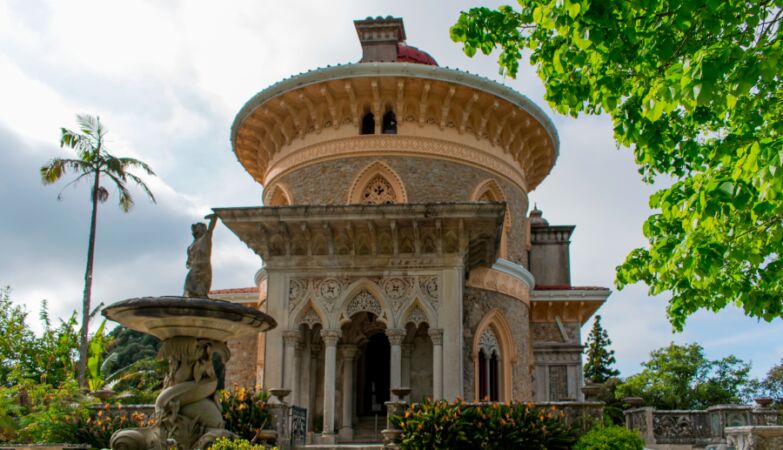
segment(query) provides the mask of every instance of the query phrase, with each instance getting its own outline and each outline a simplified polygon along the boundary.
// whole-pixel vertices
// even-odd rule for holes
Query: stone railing
[[[783,426],[775,425],[753,425],[755,426],[731,427],[727,427],[725,431],[727,438],[728,447],[734,450],[778,450],[783,449]]]
[[[727,429],[734,427],[762,427],[780,424],[783,417],[777,409],[755,408],[744,405],[719,405],[703,410],[659,410],[649,407],[636,408],[625,411],[626,427],[639,432],[645,441],[647,447],[653,449],[677,448],[682,449],[694,448],[715,449],[727,449]]]
[[[603,413],[604,403],[596,401],[588,401],[582,402],[568,401],[562,402],[546,402],[536,403],[535,406],[546,409],[553,408],[558,411],[562,411],[565,415],[564,420],[567,425],[576,427],[579,431],[580,435],[587,432],[594,425],[603,421]]]

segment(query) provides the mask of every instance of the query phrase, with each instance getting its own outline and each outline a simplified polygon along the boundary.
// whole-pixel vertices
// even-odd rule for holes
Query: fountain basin
[[[276,326],[276,321],[270,316],[260,311],[227,301],[204,298],[189,298],[177,296],[133,298],[118,302],[103,309],[102,314],[107,318],[134,330],[152,335],[162,340],[178,336],[184,336],[221,341],[225,341],[239,336],[268,331]]]

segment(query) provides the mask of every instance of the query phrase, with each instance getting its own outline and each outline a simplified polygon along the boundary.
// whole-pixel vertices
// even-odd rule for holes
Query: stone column
[[[336,361],[336,349],[337,343],[341,335],[341,331],[333,329],[323,329],[321,334],[325,347],[324,382],[323,439],[324,443],[333,443],[335,436],[334,424]]]
[[[401,345],[406,333],[404,329],[387,329],[386,334],[389,340],[391,347],[390,376],[390,389],[401,387]],[[390,398],[394,400],[398,400],[395,395],[390,394]]]
[[[313,431],[314,424],[313,420],[315,415],[316,405],[316,397],[318,378],[317,380],[318,370],[318,363],[322,348],[322,345],[315,343],[313,338],[311,338],[310,354],[309,383],[308,413],[308,419],[311,431]],[[320,432],[322,430],[316,430]]]
[[[354,381],[354,363],[358,350],[356,345],[347,345],[340,345],[340,351],[343,361],[343,365],[342,414],[342,425],[339,433],[341,440],[353,440],[353,430],[352,425],[354,400],[353,395],[355,390]]]
[[[413,349],[413,344],[402,344],[401,348],[402,360],[402,369],[401,382],[404,387],[411,387],[410,374],[411,376],[411,356]]]
[[[301,334],[298,330],[294,330],[288,329],[283,332],[283,339],[285,347],[284,360],[285,365],[284,370],[285,377],[284,382],[284,387],[291,390],[290,400],[289,401],[293,403],[296,398],[296,363],[295,359],[296,355],[296,349],[299,345]]]
[[[439,400],[443,399],[443,330],[434,328],[429,330],[429,335],[433,345],[433,369],[432,373],[433,377],[433,400]]]

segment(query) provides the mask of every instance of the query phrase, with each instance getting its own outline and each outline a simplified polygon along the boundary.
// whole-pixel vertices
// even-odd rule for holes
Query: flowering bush
[[[563,414],[553,409],[536,408],[532,403],[492,403],[470,404],[458,399],[456,402],[437,401],[411,405],[401,416],[392,416],[392,422],[402,430],[401,449],[420,449],[443,448],[453,449],[522,448],[530,450],[569,450],[576,440],[574,432],[561,420]]]
[[[4,442],[44,444],[50,443],[75,442],[75,430],[73,423],[77,416],[84,414],[83,402],[80,398],[76,384],[72,382],[64,382],[58,387],[42,384],[23,383],[8,388],[0,386],[0,441]]]
[[[75,433],[75,440],[69,442],[88,444],[92,448],[102,449],[109,448],[110,439],[113,433],[121,429],[136,427],[142,427],[154,425],[154,418],[137,411],[129,411],[118,404],[113,411],[110,405],[107,403],[102,405],[97,410],[91,409],[88,415],[77,415],[74,423]]]
[[[235,386],[230,390],[224,390],[220,392],[220,400],[226,429],[230,430],[240,437],[249,441],[253,441],[259,431],[270,425],[272,421],[272,416],[268,405],[269,393],[265,390],[258,387],[249,389],[243,387]]]
[[[576,450],[643,450],[644,446],[644,441],[638,433],[627,429],[621,426],[600,426],[594,428],[581,437],[574,448]]]
[[[258,445],[252,444],[246,440],[242,439],[237,439],[231,440],[227,438],[219,438],[214,442],[210,448],[212,450],[264,450],[268,448],[263,445]],[[277,450],[275,448],[271,450]]]

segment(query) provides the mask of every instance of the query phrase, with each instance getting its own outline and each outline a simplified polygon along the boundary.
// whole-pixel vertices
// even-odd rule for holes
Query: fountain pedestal
[[[216,353],[225,363],[231,356],[225,341],[239,336],[267,331],[277,326],[275,320],[266,314],[234,303],[204,298],[166,297],[146,297],[125,300],[105,308],[102,313],[107,318],[118,322],[128,328],[155,336],[163,341],[161,353],[168,360],[169,366],[162,390],[155,403],[156,421],[155,426],[120,430],[113,434],[110,444],[112,449],[131,450],[168,449],[175,445],[178,450],[203,449],[217,438],[234,436],[224,426],[221,408],[215,393],[218,381],[213,366],[213,358]]]

